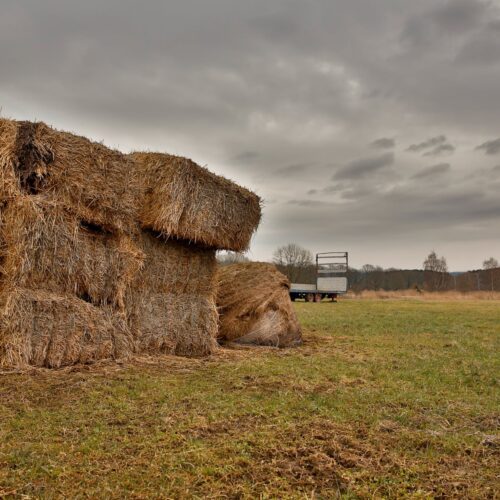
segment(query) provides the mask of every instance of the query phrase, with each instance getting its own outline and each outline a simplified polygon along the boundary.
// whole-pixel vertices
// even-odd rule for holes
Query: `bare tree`
[[[491,257],[483,262],[483,269],[490,272],[489,273],[491,287],[492,292],[494,289],[494,269],[498,268],[499,267],[499,263],[498,262],[495,258]]]
[[[431,290],[439,290],[444,289],[448,281],[448,271],[446,259],[443,257],[438,257],[435,251],[432,251],[427,257],[423,264],[427,287]]]
[[[273,253],[273,261],[280,271],[287,275],[287,276],[291,282],[297,282],[299,277],[303,274],[304,270],[313,265],[313,259],[310,251],[294,243],[290,243],[280,247]]]
[[[249,262],[251,260],[241,253],[237,252],[228,251],[220,254],[217,257],[217,261],[221,266],[237,263]]]
[[[483,262],[483,269],[488,270],[494,269],[499,267],[499,264],[496,258],[491,257]]]

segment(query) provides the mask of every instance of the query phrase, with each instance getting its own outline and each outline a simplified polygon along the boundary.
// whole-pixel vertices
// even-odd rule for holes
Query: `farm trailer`
[[[335,302],[338,295],[346,294],[348,286],[347,274],[348,268],[348,252],[325,252],[316,254],[316,284],[291,283],[290,296],[292,301],[299,299],[303,299],[307,302],[319,302],[324,298],[330,298]]]

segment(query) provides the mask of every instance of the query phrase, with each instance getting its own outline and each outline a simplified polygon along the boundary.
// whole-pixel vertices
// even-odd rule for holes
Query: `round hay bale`
[[[218,287],[217,304],[219,311],[219,325],[218,340],[223,341],[231,341],[240,343],[281,347],[289,347],[302,343],[301,328],[296,316],[289,294],[290,283],[286,276],[279,272],[274,265],[266,263],[250,262],[235,264],[218,268]]]

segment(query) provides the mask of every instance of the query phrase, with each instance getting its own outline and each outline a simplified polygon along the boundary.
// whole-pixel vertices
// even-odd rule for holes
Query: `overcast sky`
[[[408,268],[420,267],[427,253],[433,249],[447,257],[450,270],[477,269],[488,256],[500,257],[500,0],[98,0],[0,0],[0,106],[3,117],[42,120],[58,128],[74,131],[127,152],[134,149],[160,150],[185,156],[256,191],[264,200],[264,218],[251,247],[250,258],[268,260],[277,246],[294,241],[314,251],[348,250],[354,267],[367,263]]]

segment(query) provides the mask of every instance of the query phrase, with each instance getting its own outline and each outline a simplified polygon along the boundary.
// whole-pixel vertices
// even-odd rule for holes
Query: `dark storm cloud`
[[[498,138],[498,139],[485,142],[475,148],[476,150],[483,151],[488,155],[494,155],[500,153],[500,138]]]
[[[332,177],[335,180],[349,179],[358,178],[391,165],[394,163],[394,153],[387,153],[379,156],[361,159],[353,161],[338,170]]]
[[[483,145],[471,169],[470,144],[479,144],[477,137],[498,137],[500,62],[500,2],[496,0],[362,0],[350,2],[338,0],[252,0],[151,0],[141,3],[131,0],[70,2],[61,0],[2,2],[0,21],[0,105],[3,114],[14,118],[41,119],[123,149],[163,150],[186,156],[257,191],[266,201],[264,218],[253,246],[253,257],[267,259],[276,245],[289,241],[302,241],[312,249],[331,244],[333,233],[337,245],[352,245],[354,258],[369,260],[378,244],[382,265],[413,265],[417,242],[427,248],[462,238],[447,257],[464,267],[474,245],[495,246],[492,237],[498,224],[498,196],[491,180],[490,154],[495,154],[495,144]],[[447,185],[410,178],[414,171],[425,172],[424,155],[436,156],[453,153],[453,168],[426,179],[446,179]],[[399,154],[397,168],[393,168],[395,140],[417,154]],[[402,251],[396,255],[386,251],[388,236]],[[368,147],[373,148],[367,158],[358,159]],[[444,130],[453,140],[453,146],[442,134]]]
[[[442,146],[447,140],[446,136],[441,135],[439,136],[433,137],[429,139],[419,143],[410,145],[407,149],[407,151],[414,152],[421,152],[431,148]]]
[[[372,142],[370,145],[375,148],[382,149],[391,149],[395,147],[395,139],[391,138],[381,138]]]
[[[449,171],[451,167],[449,163],[440,163],[424,169],[411,177],[414,179],[433,178]]]

